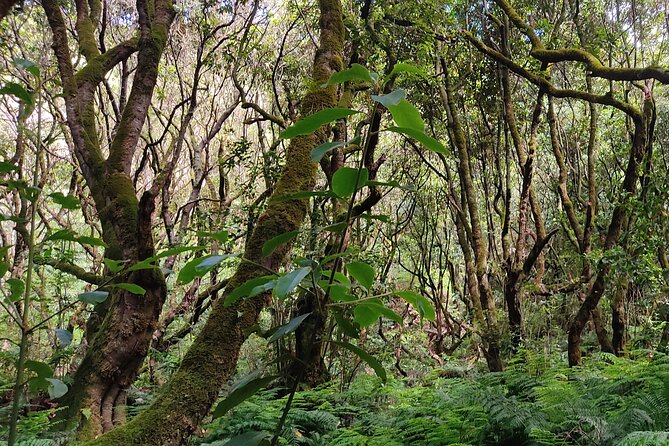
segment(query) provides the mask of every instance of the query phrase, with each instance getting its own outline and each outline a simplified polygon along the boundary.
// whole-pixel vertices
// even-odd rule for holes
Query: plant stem
[[[32,275],[34,263],[37,204],[40,196],[39,183],[41,147],[41,111],[42,106],[41,83],[41,76],[37,76],[38,87],[36,92],[38,99],[37,109],[38,113],[36,140],[36,153],[31,193],[32,203],[30,211],[30,230],[28,244],[28,260],[26,278],[22,306],[20,327],[21,331],[21,339],[19,345],[19,356],[16,368],[16,378],[14,388],[8,440],[8,446],[14,446],[18,433],[18,418],[23,398],[24,382],[24,369],[28,354],[28,341],[31,331],[29,314],[31,299],[31,293]],[[19,131],[23,130],[20,126]]]

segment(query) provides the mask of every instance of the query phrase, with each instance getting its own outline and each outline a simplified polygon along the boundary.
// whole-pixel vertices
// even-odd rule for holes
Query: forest
[[[15,446],[210,446],[669,445],[669,52],[669,2],[659,0],[0,0],[0,445]]]

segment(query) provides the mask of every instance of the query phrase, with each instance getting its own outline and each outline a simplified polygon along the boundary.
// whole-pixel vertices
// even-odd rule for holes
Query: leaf
[[[282,139],[290,139],[300,135],[307,135],[312,133],[319,129],[323,125],[359,113],[358,111],[345,108],[329,108],[303,118],[282,132],[279,136]]]
[[[396,74],[405,73],[416,74],[424,78],[428,78],[429,77],[427,73],[421,69],[415,66],[408,63],[404,63],[396,63],[388,77],[389,78]]]
[[[404,99],[401,99],[397,105],[388,105],[387,107],[398,127],[413,129],[423,133],[425,124],[417,108]]]
[[[114,287],[120,288],[130,292],[130,293],[138,295],[144,295],[147,291],[142,287],[133,283],[117,283],[113,285],[115,286]]]
[[[15,165],[7,162],[1,161],[0,162],[0,173],[6,173],[14,171],[18,171],[18,166]]]
[[[235,386],[228,396],[217,405],[212,414],[213,418],[217,418],[223,416],[230,410],[238,405],[253,395],[276,379],[276,376],[266,376],[268,377],[256,378],[244,383],[242,386]]]
[[[49,395],[51,399],[59,398],[63,396],[68,392],[68,388],[66,384],[61,381],[62,380],[51,378],[46,378],[50,383],[48,390]]]
[[[179,254],[184,252],[195,251],[201,251],[207,248],[204,246],[180,246],[171,248],[161,252],[145,260],[146,261],[153,261]]]
[[[357,300],[355,296],[350,293],[350,288],[346,286],[334,284],[329,287],[330,297],[333,301],[338,302],[351,302]]]
[[[34,106],[34,102],[33,94],[29,92],[21,85],[13,82],[8,82],[4,87],[0,88],[0,95],[5,94],[14,96],[26,105],[26,108],[32,110]]]
[[[296,288],[300,283],[311,271],[311,267],[303,267],[290,272],[283,276],[278,279],[274,288],[274,292],[276,296],[281,298],[286,296]]]
[[[87,236],[82,236],[69,229],[63,229],[55,232],[45,239],[48,241],[60,240],[77,242],[77,243],[90,245],[93,246],[107,247],[105,242],[98,238]]]
[[[177,283],[182,284],[190,283],[196,277],[202,277],[224,260],[236,256],[236,254],[228,254],[224,255],[208,255],[194,259],[186,263],[179,272],[177,280]]]
[[[103,262],[110,272],[115,273],[120,272],[123,268],[124,262],[122,261],[105,258],[104,257]]]
[[[60,192],[56,192],[49,195],[53,200],[57,204],[66,209],[70,209],[71,210],[80,208],[80,202],[78,198],[73,195],[68,195],[66,196]]]
[[[10,286],[10,293],[8,299],[12,302],[17,302],[22,296],[25,290],[25,284],[23,280],[16,278],[10,278],[5,281]]]
[[[273,253],[275,249],[282,245],[287,243],[295,238],[300,232],[299,230],[295,230],[281,234],[267,241],[263,244],[261,256],[265,257]]]
[[[273,289],[276,285],[277,280],[271,280],[263,284],[257,286],[252,289],[248,295],[248,297],[254,297],[258,295],[269,291]]]
[[[358,304],[354,309],[354,321],[358,324],[363,328],[371,325],[377,321],[381,314],[376,307],[368,305],[362,304]]]
[[[92,410],[89,408],[85,408],[81,409],[81,411],[82,414],[86,420],[90,419],[90,418],[92,414]]]
[[[270,433],[262,431],[249,431],[231,438],[228,442],[224,443],[223,446],[259,446],[264,443],[271,435]]]
[[[372,288],[374,280],[376,273],[373,267],[363,262],[358,261],[356,262],[351,262],[346,265],[346,269],[349,274],[360,284],[368,290]]]
[[[257,287],[265,284],[270,281],[274,280],[274,276],[263,276],[261,277],[253,278],[240,285],[234,289],[226,297],[224,303],[225,306],[230,306],[238,300],[243,297],[249,296],[252,290]]]
[[[222,244],[226,243],[229,238],[229,234],[227,230],[223,230],[216,232],[198,231],[197,233],[199,237],[210,238],[215,240]]]
[[[73,333],[68,330],[60,328],[55,329],[55,334],[60,348],[64,348],[68,347],[71,343],[73,339]]]
[[[333,311],[337,325],[346,336],[357,339],[360,335],[360,331],[358,326],[357,326],[346,317],[341,310],[335,308]]]
[[[387,377],[386,372],[379,360],[373,356],[358,347],[347,342],[334,341],[332,342],[354,353],[370,366],[374,370],[376,374],[383,382],[387,382]]]
[[[319,162],[327,153],[336,148],[346,145],[346,142],[327,142],[320,145],[313,149],[311,153],[311,159],[314,161]]]
[[[394,294],[403,299],[414,307],[418,312],[421,318],[424,318],[430,321],[436,321],[436,313],[432,303],[430,300],[423,296],[414,292],[406,290],[408,291],[396,291]]]
[[[298,316],[294,318],[287,323],[281,326],[276,329],[268,340],[268,343],[274,342],[282,337],[295,331],[304,320],[311,315],[311,312]]]
[[[43,362],[31,360],[25,361],[25,369],[29,370],[35,373],[38,377],[43,378],[51,378],[53,375],[53,371],[51,367],[47,364]]]
[[[32,61],[20,58],[16,58],[13,62],[15,66],[23,69],[32,74],[36,77],[40,77],[40,70],[38,66]]]
[[[369,180],[365,185],[370,186],[383,186],[400,188],[400,189],[408,191],[416,191],[416,187],[407,185],[402,185],[398,182],[394,180],[390,181],[373,181]]]
[[[391,127],[386,130],[405,135],[416,140],[428,149],[432,151],[437,153],[448,154],[448,150],[446,148],[442,143],[426,134],[421,130],[419,131],[415,129],[403,127]]]
[[[358,169],[347,167],[340,167],[334,174],[332,178],[332,190],[334,194],[341,198],[347,198],[352,195],[356,188],[356,181],[358,188],[363,186],[368,180],[368,171],[364,168],[360,170],[360,174],[358,177]]]
[[[399,104],[401,100],[403,100],[406,96],[406,92],[402,89],[397,89],[392,92],[388,94],[384,95],[371,95],[371,98],[375,101],[380,103],[386,107],[395,106]]]
[[[375,79],[365,67],[359,64],[355,63],[351,65],[351,67],[333,74],[331,76],[326,84],[326,86],[338,84],[356,80],[366,82],[375,83]]]
[[[94,291],[82,293],[77,296],[77,299],[85,303],[90,304],[97,304],[105,301],[109,294],[107,291],[96,290],[98,291]]]

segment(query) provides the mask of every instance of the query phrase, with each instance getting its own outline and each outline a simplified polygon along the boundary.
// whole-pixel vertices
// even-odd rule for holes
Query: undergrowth
[[[336,383],[322,388],[297,393],[280,438],[281,445],[375,446],[500,445],[669,445],[669,357],[656,355],[653,359],[641,356],[633,360],[601,354],[589,359],[584,366],[571,369],[558,365],[546,364],[543,358],[524,352],[502,374],[454,373],[449,370],[437,370],[411,385],[395,379],[383,384],[376,378],[364,375],[357,378],[343,392]],[[285,398],[277,398],[277,391],[269,390],[255,396],[240,405],[227,415],[204,426],[205,435],[193,442],[200,445],[223,446],[232,436],[251,431],[274,432],[285,403]]]

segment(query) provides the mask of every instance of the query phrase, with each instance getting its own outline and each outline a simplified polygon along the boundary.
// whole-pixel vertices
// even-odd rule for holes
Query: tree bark
[[[316,178],[316,166],[311,160],[311,150],[326,139],[326,129],[322,128],[315,133],[297,137],[291,140],[286,153],[286,162],[267,209],[259,219],[244,254],[244,261],[240,264],[221,297],[215,302],[208,320],[186,355],[180,367],[152,405],[145,411],[124,425],[87,444],[91,446],[112,445],[179,445],[186,441],[218,396],[221,386],[234,372],[240,349],[247,337],[249,328],[256,324],[258,316],[268,299],[267,295],[241,299],[231,304],[225,302],[231,291],[251,279],[267,274],[267,269],[275,271],[284,261],[290,245],[283,245],[266,258],[261,255],[263,243],[278,235],[299,229],[308,209],[306,200],[281,201],[275,198],[312,189]],[[320,44],[315,56],[312,74],[314,89],[305,95],[302,105],[302,116],[308,115],[336,104],[336,87],[319,88],[335,72],[341,68],[344,32],[340,0],[320,0]]]
[[[154,255],[154,242],[152,236],[152,218],[155,195],[147,191],[139,201],[130,174],[133,158],[158,76],[158,66],[174,14],[171,0],[156,0],[151,3],[152,15],[148,14],[149,5],[144,0],[138,0],[139,37],[120,44],[103,53],[98,49],[94,33],[100,19],[100,4],[94,1],[77,2],[76,30],[79,50],[87,60],[86,66],[75,73],[68,45],[68,32],[58,3],[53,0],[43,0],[43,6],[53,34],[53,46],[62,82],[67,114],[67,123],[72,135],[75,155],[92,196],[99,216],[106,248],[105,257],[133,264]],[[78,426],[81,439],[95,438],[125,418],[117,409],[125,402],[125,390],[132,384],[147,353],[151,337],[166,296],[165,279],[158,269],[136,271],[118,279],[123,282],[133,282],[146,290],[144,295],[136,295],[122,289],[114,289],[106,301],[95,309],[94,318],[87,326],[96,332],[86,333],[92,343],[74,376],[74,382],[60,403],[67,408],[58,415],[71,427]],[[131,91],[109,149],[109,156],[104,160],[95,120],[94,94],[107,72],[134,53],[138,52],[136,70]],[[91,410],[86,415],[81,409]]]

